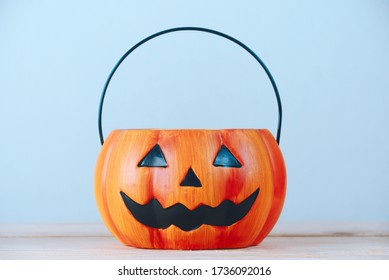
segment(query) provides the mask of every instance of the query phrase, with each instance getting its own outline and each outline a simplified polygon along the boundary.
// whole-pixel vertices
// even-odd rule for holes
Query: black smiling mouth
[[[152,228],[165,229],[172,225],[179,227],[182,231],[190,231],[195,229],[204,224],[215,226],[229,226],[239,221],[249,212],[259,193],[260,189],[258,188],[249,196],[241,202],[236,204],[230,200],[225,200],[215,207],[213,207],[206,205],[201,205],[190,211],[185,205],[178,203],[166,208],[163,208],[159,201],[155,198],[143,205],[136,202],[129,197],[122,191],[120,193],[127,208],[132,214],[136,220],[145,225]]]

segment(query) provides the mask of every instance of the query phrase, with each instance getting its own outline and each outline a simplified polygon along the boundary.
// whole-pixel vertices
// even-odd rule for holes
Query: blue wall
[[[87,222],[100,221],[93,195],[93,175],[96,158],[100,148],[97,131],[97,112],[100,93],[108,73],[120,56],[130,47],[144,37],[160,30],[177,26],[200,26],[212,28],[239,38],[262,57],[278,83],[284,106],[284,125],[281,144],[288,170],[288,192],[282,220],[389,220],[389,51],[389,6],[387,1],[198,1],[152,1],[151,5],[138,1],[43,1],[0,1],[0,8],[0,222]],[[213,35],[189,33],[167,35],[144,46],[122,65],[109,90],[104,115],[104,128],[106,133],[115,128],[269,128],[274,134],[277,120],[276,104],[269,81],[253,59],[237,46]]]

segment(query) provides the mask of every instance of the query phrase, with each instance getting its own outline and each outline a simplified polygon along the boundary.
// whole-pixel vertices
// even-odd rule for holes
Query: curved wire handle
[[[161,31],[154,34],[142,40],[135,45],[124,54],[119,60],[111,71],[105,84],[101,97],[99,109],[98,121],[98,125],[100,140],[102,146],[104,143],[104,138],[102,128],[102,115],[103,105],[107,89],[110,82],[117,69],[126,58],[130,54],[141,45],[154,38],[164,34],[180,31],[199,31],[214,34],[220,36],[233,42],[237,44],[247,51],[262,67],[270,80],[274,90],[276,96],[278,108],[278,123],[276,140],[279,145],[280,139],[282,119],[282,108],[280,96],[275,82],[269,70],[262,60],[248,47],[244,44],[238,40],[230,36],[215,30],[199,27],[178,27]]]

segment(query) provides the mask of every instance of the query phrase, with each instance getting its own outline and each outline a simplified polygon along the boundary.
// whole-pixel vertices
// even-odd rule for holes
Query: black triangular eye
[[[241,163],[238,161],[228,148],[224,145],[222,145],[213,163],[214,166],[219,167],[229,167],[238,168],[242,167]]]
[[[146,155],[143,159],[139,162],[138,167],[167,167],[167,163],[164,155],[160,147],[157,143]]]

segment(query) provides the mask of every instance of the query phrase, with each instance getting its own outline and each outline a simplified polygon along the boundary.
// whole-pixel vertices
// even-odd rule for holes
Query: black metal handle
[[[229,40],[237,44],[247,51],[262,67],[270,80],[276,95],[277,102],[278,108],[278,123],[276,140],[279,145],[280,139],[282,119],[282,108],[280,96],[275,82],[269,70],[262,60],[248,47],[244,44],[238,40],[230,36],[215,30],[205,28],[197,27],[178,27],[161,31],[150,36],[142,40],[135,45],[124,54],[119,60],[111,71],[105,84],[102,94],[100,102],[99,110],[98,123],[99,134],[101,143],[103,146],[104,140],[102,128],[102,113],[103,105],[107,89],[110,82],[114,74],[118,68],[125,59],[130,54],[141,45],[154,38],[164,34],[180,31],[199,31],[214,34],[220,36]]]

